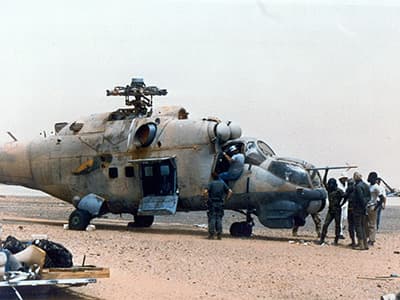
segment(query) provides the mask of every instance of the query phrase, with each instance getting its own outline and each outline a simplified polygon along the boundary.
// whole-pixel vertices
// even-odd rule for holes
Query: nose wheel
[[[239,222],[235,222],[231,225],[230,230],[230,234],[235,237],[250,237],[252,233],[252,230],[255,224],[253,219],[251,215],[252,211],[247,211],[246,213],[238,210],[237,212],[239,212],[245,215],[246,215],[246,221]]]
[[[69,221],[69,229],[74,230],[85,230],[86,228],[89,224],[92,218],[92,217],[89,212],[86,211],[81,209],[76,209],[70,214]]]

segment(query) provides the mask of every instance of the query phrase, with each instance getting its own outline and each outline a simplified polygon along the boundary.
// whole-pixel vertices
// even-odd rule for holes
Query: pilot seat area
[[[234,145],[238,150],[239,148],[239,152],[244,154],[243,150],[244,146],[243,143],[230,143],[222,148],[222,151],[217,154],[215,167],[214,170],[217,174],[228,171],[230,166],[230,164],[228,160],[224,157],[223,152],[224,152],[231,156],[233,154],[229,153],[229,148]]]

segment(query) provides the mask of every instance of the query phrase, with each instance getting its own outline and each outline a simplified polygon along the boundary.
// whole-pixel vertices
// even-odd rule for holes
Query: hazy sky
[[[190,112],[193,119],[213,115],[239,123],[246,135],[260,137],[272,146],[279,155],[301,158],[320,166],[349,164],[357,164],[364,175],[371,170],[376,170],[393,185],[399,187],[398,156],[400,145],[399,127],[400,63],[400,4],[396,1],[252,1],[248,0],[190,1],[147,0],[143,1],[13,1],[5,0],[0,2],[0,65],[1,99],[0,142],[8,141],[5,131],[11,130],[21,140],[37,136],[42,129],[51,130],[56,121],[68,121],[95,112],[110,111],[123,105],[123,99],[105,97],[105,90],[129,83],[132,76],[144,77],[147,84],[169,89],[169,95],[158,100],[159,105],[180,104]]]

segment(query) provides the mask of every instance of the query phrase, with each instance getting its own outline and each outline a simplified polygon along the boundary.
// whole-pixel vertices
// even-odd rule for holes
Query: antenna
[[[107,96],[125,96],[125,104],[128,106],[133,106],[136,116],[147,116],[151,115],[153,102],[153,96],[163,96],[167,95],[167,89],[160,89],[155,86],[146,86],[142,78],[132,78],[131,84],[124,87],[120,86],[116,86],[113,90],[107,90],[106,93]],[[135,99],[131,99],[132,96]]]

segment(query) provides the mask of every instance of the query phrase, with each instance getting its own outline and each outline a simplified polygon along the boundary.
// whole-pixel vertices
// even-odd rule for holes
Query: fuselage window
[[[161,165],[160,168],[160,175],[163,176],[169,176],[170,172],[169,166],[167,165]]]
[[[116,178],[118,178],[118,168],[114,167],[110,168],[109,169],[109,177],[113,179]]]
[[[266,160],[266,156],[260,151],[257,149],[256,144],[254,141],[250,141],[252,142],[248,142],[246,146],[246,162],[252,164],[259,165]]]
[[[135,176],[134,167],[130,166],[126,167],[125,168],[125,176],[129,178],[132,177],[134,177]]]
[[[152,177],[153,175],[153,168],[150,164],[150,166],[145,166],[144,169],[144,175],[147,177]]]
[[[258,148],[267,156],[272,156],[276,154],[274,152],[265,142],[261,141],[257,141]]]

